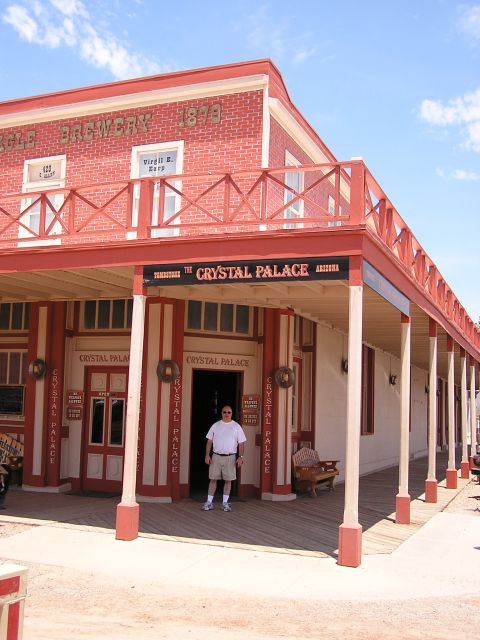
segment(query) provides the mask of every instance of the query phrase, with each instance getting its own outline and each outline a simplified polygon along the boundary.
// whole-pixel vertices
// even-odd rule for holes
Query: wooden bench
[[[330,492],[334,490],[334,479],[339,473],[337,468],[338,460],[320,460],[317,451],[306,447],[302,447],[292,457],[292,468],[295,490],[299,491],[305,484],[309,489],[312,497],[317,497],[316,490],[317,484],[328,483]]]

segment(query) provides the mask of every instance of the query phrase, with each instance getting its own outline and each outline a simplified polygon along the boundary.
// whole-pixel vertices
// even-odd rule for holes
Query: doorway
[[[204,497],[208,484],[208,471],[205,461],[206,434],[213,423],[220,419],[222,405],[231,405],[234,420],[239,421],[240,399],[242,380],[242,372],[193,370],[191,427],[190,442],[190,458],[189,477],[190,495],[200,494]],[[232,496],[236,493],[236,481],[232,485]]]
[[[87,369],[86,376],[87,381],[86,390],[86,408],[84,422],[84,455],[82,481],[82,487],[83,491],[114,492],[120,494],[122,490],[123,467],[125,440],[125,425],[127,394],[128,368],[122,367],[109,368],[103,367]]]

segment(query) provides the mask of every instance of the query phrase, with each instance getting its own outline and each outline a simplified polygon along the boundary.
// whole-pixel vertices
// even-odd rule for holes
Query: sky
[[[361,157],[474,321],[480,320],[480,0],[296,0],[244,0],[161,2],[157,0],[0,0],[0,101],[151,74],[264,58],[272,59],[284,78],[290,97],[339,160]]]

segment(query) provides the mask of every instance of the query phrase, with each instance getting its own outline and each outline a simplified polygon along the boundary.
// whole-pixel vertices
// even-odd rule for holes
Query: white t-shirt
[[[213,441],[213,452],[221,454],[231,454],[236,453],[238,444],[242,443],[246,441],[246,437],[242,428],[236,421],[224,422],[223,420],[219,420],[210,428],[206,436],[208,439]]]

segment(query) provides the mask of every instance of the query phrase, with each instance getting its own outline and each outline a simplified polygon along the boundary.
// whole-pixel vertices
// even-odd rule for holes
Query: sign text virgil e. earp
[[[150,265],[144,267],[144,283],[148,286],[163,286],[183,284],[199,284],[241,282],[283,281],[330,280],[344,279],[348,277],[348,256],[328,258],[301,258],[280,260],[209,263],[195,263],[167,265]]]

